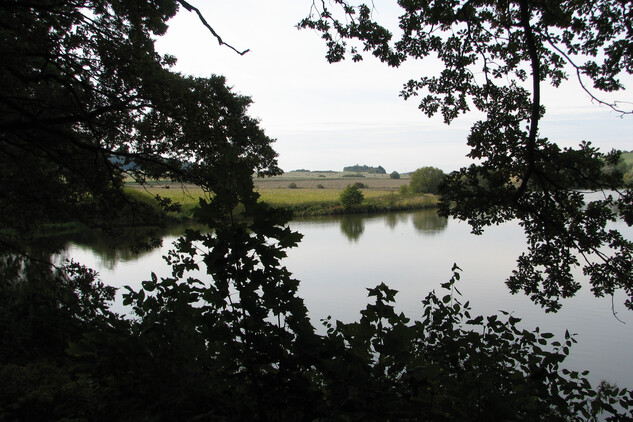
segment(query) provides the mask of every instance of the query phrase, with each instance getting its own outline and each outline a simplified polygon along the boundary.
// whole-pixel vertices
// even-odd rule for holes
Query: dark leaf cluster
[[[297,281],[279,264],[285,248],[296,244],[300,237],[281,227],[273,228],[264,219],[253,224],[253,229],[264,223],[270,236],[279,239],[278,246],[264,246],[255,234],[238,229],[210,234],[191,232],[179,240],[167,258],[173,268],[172,276],[159,278],[152,274],[140,290],[129,289],[123,296],[133,310],[133,318],[113,314],[108,308],[114,292],[96,281],[94,273],[71,264],[54,272],[19,258],[2,260],[0,323],[2,327],[0,374],[5,387],[0,394],[0,416],[8,420],[274,420],[430,420],[592,420],[599,416],[631,417],[633,392],[605,383],[594,389],[586,379],[588,372],[569,371],[561,366],[576,339],[568,333],[558,341],[551,333],[523,329],[520,318],[506,312],[489,316],[473,315],[468,302],[463,303],[457,287],[460,274],[456,266],[453,278],[422,300],[419,319],[414,321],[395,311],[396,291],[382,284],[368,291],[372,302],[365,307],[358,322],[346,323],[324,319],[325,332],[318,335],[309,320],[303,302],[296,295]]]
[[[0,18],[0,179],[0,205],[3,243],[12,242],[11,233],[24,237],[35,227],[45,223],[80,221],[93,225],[106,221],[132,220],[136,223],[155,223],[159,217],[152,207],[145,206],[124,193],[122,188],[125,177],[143,183],[150,178],[202,185],[211,192],[233,188],[231,180],[255,173],[267,175],[280,173],[271,140],[247,113],[251,99],[233,93],[226,85],[223,77],[196,78],[184,76],[169,70],[176,60],[170,56],[161,57],[154,49],[154,36],[165,33],[167,20],[178,10],[179,1],[145,1],[132,3],[116,1],[65,1],[49,0],[34,2],[5,1]],[[174,205],[158,200],[158,206],[170,211]]]

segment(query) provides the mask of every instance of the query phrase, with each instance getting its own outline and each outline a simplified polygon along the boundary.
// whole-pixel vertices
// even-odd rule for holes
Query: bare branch
[[[220,46],[224,45],[231,49],[240,55],[244,55],[250,51],[250,48],[243,51],[240,51],[231,45],[227,43],[225,43],[222,39],[217,33],[208,23],[202,14],[199,9],[193,6],[185,0],[177,0],[179,4],[183,6],[187,11],[191,12],[195,12],[198,16],[203,25],[209,30],[218,41]]]
[[[629,103],[627,102],[615,101],[612,103],[602,100],[592,93],[586,86],[582,78],[581,68],[573,61],[571,57],[558,47],[552,40],[548,33],[540,33],[557,52],[563,56],[568,63],[575,69],[577,79],[581,88],[591,99],[599,104],[604,105],[623,116],[627,114],[633,114],[633,110],[628,110],[618,107],[618,103]]]

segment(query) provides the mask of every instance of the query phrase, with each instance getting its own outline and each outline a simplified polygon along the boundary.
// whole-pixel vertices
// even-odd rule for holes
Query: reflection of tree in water
[[[415,229],[420,232],[427,234],[434,234],[438,233],[446,228],[448,219],[438,215],[436,209],[430,209],[428,210],[424,210],[414,213],[412,218]]]
[[[53,236],[47,239],[51,249],[51,253],[58,252],[68,247],[69,244],[74,244],[82,248],[88,249],[100,259],[104,268],[111,269],[118,263],[138,259],[158,247],[162,246],[162,239],[167,236],[175,236],[182,235],[186,228],[195,228],[190,226],[176,225],[170,225],[162,227],[129,227],[116,230],[85,230],[58,236]],[[62,253],[61,258],[73,258]]]
[[[408,219],[409,219],[410,213],[390,213],[385,216],[385,225],[389,228],[393,230],[398,224],[403,223],[407,223]]]
[[[351,241],[357,241],[362,234],[364,230],[364,224],[362,216],[354,215],[346,215],[341,218],[340,222],[341,228],[342,233]]]

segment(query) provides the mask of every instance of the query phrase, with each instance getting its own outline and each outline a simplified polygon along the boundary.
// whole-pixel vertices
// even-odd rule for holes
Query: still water
[[[451,268],[454,262],[462,269],[461,279],[457,287],[473,308],[472,315],[488,315],[503,310],[523,319],[521,325],[526,329],[540,328],[562,338],[567,328],[578,340],[565,364],[570,369],[591,371],[589,378],[592,384],[604,379],[633,389],[633,312],[625,310],[623,294],[612,298],[594,298],[586,285],[574,298],[563,301],[563,309],[555,314],[545,312],[523,295],[511,295],[503,282],[514,268],[516,259],[524,249],[524,235],[517,223],[508,223],[490,228],[481,236],[473,236],[467,223],[438,217],[433,209],[416,212],[373,216],[344,216],[292,221],[291,228],[305,235],[299,247],[289,250],[284,264],[301,282],[299,293],[304,298],[314,324],[319,326],[319,320],[328,316],[347,322],[359,319],[359,311],[367,304],[367,289],[383,282],[398,291],[397,308],[413,320],[422,314],[420,301],[433,289],[440,290],[440,284],[452,276]],[[163,236],[163,247],[139,254],[93,247],[90,242],[70,242],[65,255],[96,269],[104,282],[115,286],[138,285],[154,271],[158,276],[167,276],[171,272],[162,259],[182,228],[174,228]],[[622,224],[615,227],[632,237],[631,229]],[[620,321],[613,316],[612,303]]]

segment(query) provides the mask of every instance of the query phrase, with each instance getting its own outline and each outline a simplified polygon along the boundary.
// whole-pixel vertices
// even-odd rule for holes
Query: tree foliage
[[[443,171],[434,167],[422,167],[413,172],[409,186],[409,193],[426,193],[437,194],[439,187],[445,176]]]
[[[356,164],[356,165],[344,167],[343,171],[350,172],[364,172],[376,174],[386,174],[386,170],[381,166],[375,167],[364,165],[360,165]]]
[[[251,267],[272,258],[263,254],[250,260],[213,249],[205,252],[195,246],[195,237],[205,243],[222,241],[223,236],[198,234],[181,239],[170,254],[173,276],[159,278],[152,274],[139,291],[128,290],[124,300],[134,309],[135,319],[124,319],[107,310],[113,291],[95,282],[95,274],[72,264],[61,271],[44,271],[20,260],[2,261],[3,282],[0,286],[2,336],[0,371],[5,388],[0,393],[0,414],[7,420],[236,420],[433,420],[588,420],[602,413],[619,414],[633,407],[633,392],[604,384],[593,390],[582,373],[560,368],[576,339],[568,333],[558,342],[550,333],[519,328],[520,319],[506,312],[488,316],[472,315],[468,302],[464,303],[458,292],[459,268],[438,294],[433,291],[421,302],[421,318],[413,322],[393,308],[396,292],[383,284],[368,290],[373,301],[362,310],[359,322],[346,323],[325,319],[325,334],[317,335],[309,323],[301,300],[292,293],[297,282],[267,266],[256,272]],[[212,284],[198,277],[197,267],[212,272]],[[219,268],[213,259],[227,259],[229,265]],[[29,283],[16,282],[28,273]],[[228,288],[239,289],[233,300]],[[17,270],[26,263],[27,273]]]
[[[619,190],[623,176],[616,171],[604,172],[605,166],[616,166],[619,153],[614,151],[604,154],[584,140],[578,148],[562,148],[539,132],[539,123],[546,111],[541,99],[541,85],[548,83],[557,88],[571,74],[591,99],[622,114],[632,114],[624,105],[603,100],[596,94],[622,90],[621,75],[633,73],[633,7],[631,3],[600,0],[586,2],[517,0],[513,1],[397,1],[403,11],[398,22],[400,34],[396,41],[388,29],[373,18],[373,4],[334,0],[331,4],[314,2],[311,15],[301,22],[300,27],[319,30],[328,47],[327,59],[334,63],[350,56],[355,61],[362,60],[364,50],[394,68],[409,60],[439,59],[443,65],[437,74],[425,74],[404,84],[401,95],[406,99],[420,96],[419,108],[429,117],[440,113],[447,125],[462,114],[476,109],[486,117],[473,125],[468,136],[469,156],[479,162],[449,175],[443,186],[441,212],[468,221],[476,234],[493,224],[518,219],[524,227],[528,249],[518,260],[518,267],[506,282],[513,292],[522,291],[548,310],[557,310],[561,305],[560,299],[574,295],[581,286],[571,274],[579,266],[589,278],[595,296],[611,295],[617,290],[625,291],[627,308],[633,309],[633,244],[607,225],[620,218],[630,226],[633,222],[633,195],[630,190]],[[586,198],[578,187],[605,192],[600,199]]]
[[[326,322],[326,334],[318,335],[297,292],[299,283],[281,263],[287,249],[295,246],[302,237],[287,227],[288,213],[258,202],[251,175],[278,173],[271,141],[245,112],[250,100],[231,92],[220,77],[188,78],[167,69],[172,59],[158,57],[153,49],[153,36],[162,34],[179,4],[189,11],[196,11],[187,1],[54,1],[6,2],[1,4],[0,47],[9,60],[0,62],[2,84],[0,138],[3,218],[0,276],[0,419],[5,420],[361,420],[490,420],[516,417],[558,420],[592,416],[602,410],[611,413],[633,409],[633,392],[607,387],[593,391],[583,375],[558,368],[574,340],[551,341],[551,334],[521,330],[513,316],[472,317],[467,303],[462,304],[455,287],[459,273],[443,286],[444,296],[431,292],[422,305],[420,321],[412,322],[394,311],[395,292],[382,284],[368,292],[376,301],[368,305],[357,323]],[[151,272],[138,289],[126,288],[123,299],[131,314],[122,316],[110,310],[115,291],[98,280],[96,273],[75,263],[52,265],[48,254],[28,246],[16,247],[18,230],[41,223],[82,217],[84,210],[97,220],[118,209],[123,175],[139,179],[158,177],[198,184],[211,194],[201,199],[195,214],[210,230],[188,230],[166,256],[172,274],[160,278]],[[52,196],[30,197],[31,193],[45,194],[48,188]],[[19,213],[16,204],[31,208]],[[25,168],[12,161],[18,157]]]
[[[180,1],[144,1],[137,4],[113,1],[51,1],[35,2],[3,2],[0,20],[0,40],[3,60],[0,70],[0,176],[3,180],[0,190],[1,223],[3,228],[24,236],[41,223],[79,220],[94,224],[106,220],[110,221],[124,212],[141,222],[151,212],[121,192],[123,177],[131,177],[142,183],[148,178],[199,184],[216,193],[220,189],[234,189],[235,179],[252,173],[277,174],[276,154],[270,145],[272,141],[246,113],[251,99],[232,93],[223,77],[197,78],[184,76],[169,70],[176,60],[170,56],[161,57],[155,52],[153,37],[165,33],[167,20],[176,13]],[[2,230],[2,243],[13,243],[8,230]],[[170,202],[157,197],[160,204],[169,209]]]
[[[623,183],[625,187],[629,188],[633,187],[633,169],[625,173],[623,177]]]
[[[340,197],[340,201],[344,208],[350,208],[356,205],[361,204],[364,199],[364,195],[356,184],[352,185],[349,185],[341,192]]]

